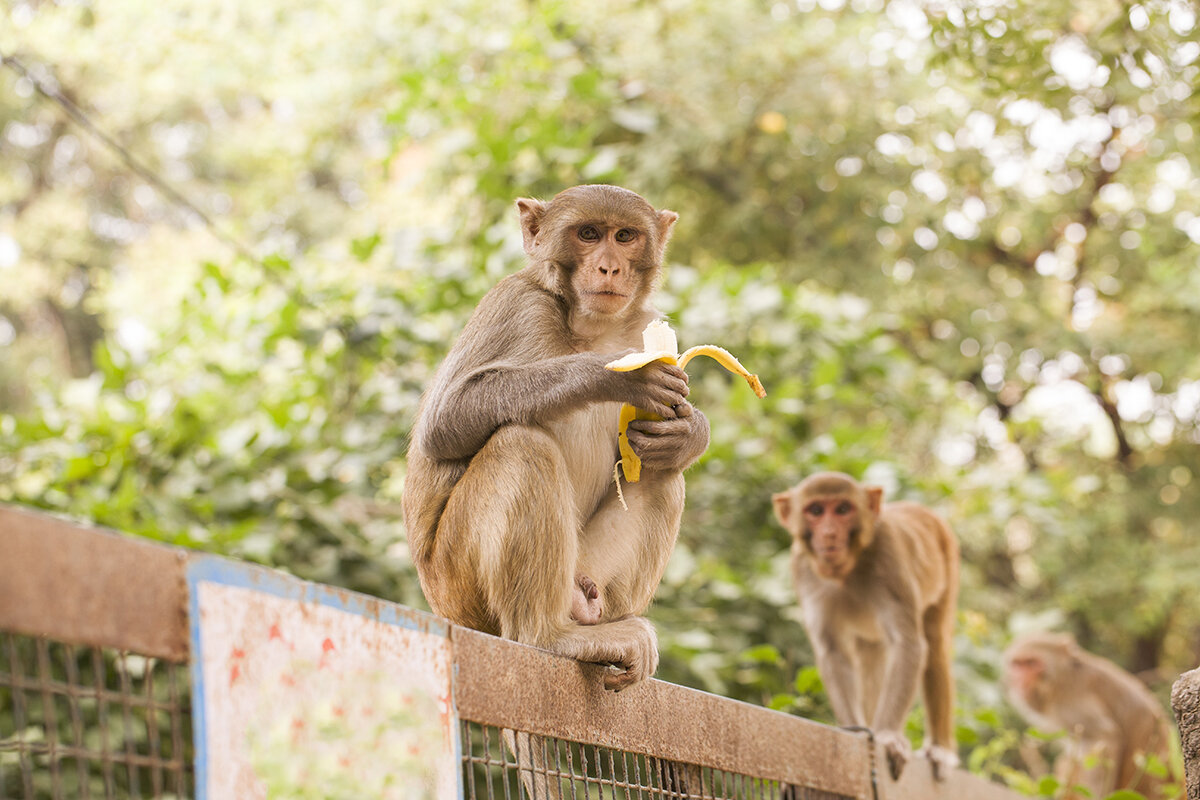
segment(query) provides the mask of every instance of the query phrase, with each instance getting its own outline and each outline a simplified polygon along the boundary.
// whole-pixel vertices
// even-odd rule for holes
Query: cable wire
[[[57,104],[77,124],[109,148],[134,172],[144,180],[153,185],[176,205],[195,215],[203,222],[211,234],[247,259],[257,260],[246,245],[221,229],[211,217],[180,192],[174,188],[93,122],[79,106],[57,88],[35,74],[15,57],[0,54],[0,62],[30,82],[38,93]],[[57,79],[52,78],[54,84],[58,83]]]

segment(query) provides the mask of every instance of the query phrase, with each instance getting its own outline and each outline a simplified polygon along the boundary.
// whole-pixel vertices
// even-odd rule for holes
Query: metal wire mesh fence
[[[160,798],[168,800],[193,797],[192,734],[187,667],[122,651],[69,645],[44,638],[0,633],[0,799],[46,800],[84,800],[118,798]]]
[[[465,800],[745,800],[843,800],[843,795],[805,788],[782,785],[778,782],[701,766],[670,761],[629,752],[548,737],[518,733],[464,720],[460,725]]]
[[[204,719],[213,722],[214,698],[192,685],[187,661],[198,656],[190,636],[197,613],[189,593],[190,570],[211,558],[0,506],[0,800],[184,799],[206,790],[209,800],[238,800],[214,795],[213,741],[245,750],[245,734],[237,725],[205,726],[207,739],[193,741],[193,690],[206,697]],[[472,630],[454,628],[414,611],[368,598],[362,605],[375,620],[402,620],[438,640],[432,651],[449,651],[454,679],[446,689],[461,720],[458,727],[459,763],[443,747],[437,792],[470,800],[865,800],[952,800],[1013,800],[1015,793],[958,770],[940,782],[918,758],[896,782],[874,771],[875,747],[865,737],[668,683],[649,681],[634,694],[615,695],[600,688],[598,669]],[[273,586],[280,578],[260,568],[242,567],[250,586]],[[331,588],[305,584],[301,596],[311,599]],[[193,772],[197,750],[206,771],[202,777]],[[410,767],[420,783],[428,771]],[[230,698],[214,684],[217,699]]]

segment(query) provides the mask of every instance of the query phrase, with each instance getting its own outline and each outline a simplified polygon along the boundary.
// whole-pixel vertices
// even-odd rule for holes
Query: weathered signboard
[[[198,798],[378,798],[446,800],[460,797],[458,723],[452,696],[450,642],[445,624],[435,618],[376,601],[367,597],[295,580],[274,572],[215,558],[198,558],[189,565],[188,576],[191,603],[194,711],[196,728],[196,786]]]

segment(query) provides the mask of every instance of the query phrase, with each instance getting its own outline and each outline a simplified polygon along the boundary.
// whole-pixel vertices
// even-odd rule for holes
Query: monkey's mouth
[[[616,313],[623,309],[630,302],[630,295],[610,290],[587,291],[587,302],[597,311],[604,313]]]
[[[839,546],[822,547],[818,551],[819,557],[824,561],[832,565],[836,565],[845,559],[846,549]]]

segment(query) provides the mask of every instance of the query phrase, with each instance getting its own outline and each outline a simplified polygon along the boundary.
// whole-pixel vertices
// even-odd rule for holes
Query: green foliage
[[[1196,663],[1200,570],[1196,449],[1200,416],[1200,293],[1195,20],[1180,2],[933,4],[863,0],[766,4],[744,0],[612,4],[602,18],[578,0],[496,6],[478,1],[261,5],[201,9],[182,1],[57,5],[17,1],[0,31],[0,52],[53,77],[111,136],[199,205],[257,255],[241,259],[10,71],[0,72],[0,496],[135,533],[235,555],[422,607],[398,511],[408,430],[423,387],[479,296],[522,261],[513,200],[591,181],[620,183],[681,214],[659,300],[684,345],[719,342],[760,375],[770,395],[761,403],[720,369],[696,365],[691,396],[712,420],[712,446],[690,474],[682,535],[650,613],[660,630],[663,678],[828,721],[832,719],[791,592],[786,535],[773,520],[768,496],[816,469],[842,469],[942,511],[963,543],[963,587],[956,653],[960,737],[971,768],[1036,792],[1015,755],[1022,727],[998,690],[997,657],[1012,631],[1050,623],[1075,631],[1084,646],[1161,681]]]

